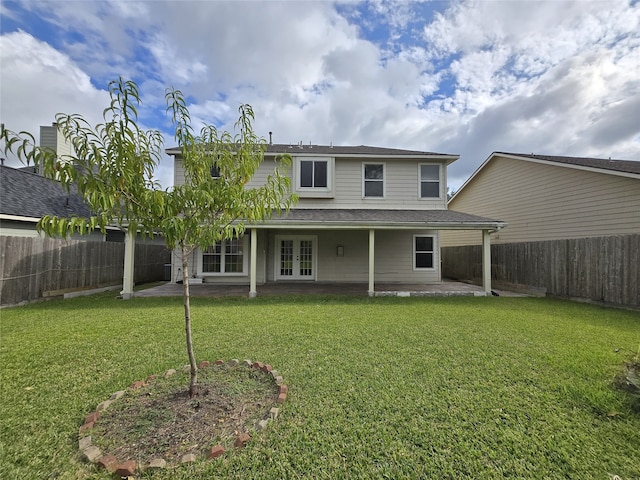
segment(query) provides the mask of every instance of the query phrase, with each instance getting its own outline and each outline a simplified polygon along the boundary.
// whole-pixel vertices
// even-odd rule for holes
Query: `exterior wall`
[[[71,143],[66,141],[61,130],[54,124],[53,126],[40,126],[40,146],[50,148],[56,151],[58,157],[69,156],[73,155],[73,147]]]
[[[258,259],[257,284],[276,280],[276,262],[277,236],[316,236],[317,264],[316,281],[325,282],[366,283],[368,279],[368,230],[325,230],[319,231],[297,230],[258,230]],[[375,282],[398,283],[434,284],[440,283],[440,259],[438,231],[405,231],[377,230],[375,234]],[[432,270],[417,271],[413,269],[413,239],[415,234],[434,236],[434,266]],[[249,284],[249,272],[245,275],[213,276],[204,278],[205,283],[234,284]],[[181,263],[179,252],[173,254],[172,282],[181,280]],[[197,256],[201,254],[198,249],[189,259],[190,275],[196,274]],[[337,256],[337,246],[345,247],[343,256]],[[247,259],[250,252],[246,249]]]
[[[376,230],[375,235],[375,282],[406,283],[420,283],[431,284],[440,282],[438,238],[436,231],[406,231]],[[323,230],[312,233],[317,235],[318,264],[317,269],[317,282],[357,282],[366,283],[368,279],[368,252],[369,230]],[[418,233],[435,237],[435,248],[434,269],[427,271],[413,271],[413,235]],[[290,232],[274,231],[270,233],[270,242],[272,246],[270,258],[270,280],[274,280],[275,262],[275,235],[288,234],[294,235],[304,233],[299,230]],[[344,247],[344,253],[342,257],[337,256],[337,249],[339,245]]]
[[[174,163],[174,171],[173,186],[182,185],[186,182],[185,181],[184,170],[182,166],[182,160],[176,157],[175,156]]]
[[[398,231],[382,230],[375,233],[375,248],[376,252],[375,267],[375,280],[380,282],[401,283],[432,284],[440,283],[440,263],[439,240],[438,231]],[[413,239],[415,234],[430,235],[434,237],[434,250],[433,269],[421,271],[413,270]]]
[[[496,244],[517,242],[551,240],[640,233],[640,180],[621,176],[497,157],[490,161],[449,205],[449,209],[506,221],[510,226],[491,236],[491,241]],[[481,244],[481,237],[475,232],[448,231],[442,233],[442,246],[450,246]]]
[[[446,209],[446,165],[441,162],[440,197],[431,199],[419,199],[419,164],[428,163],[438,164],[438,162],[411,160],[385,159],[336,158],[334,177],[335,181],[333,198],[300,198],[295,208],[317,208],[328,209],[332,208],[351,209],[355,208],[406,209]],[[363,163],[385,163],[385,198],[368,199],[363,198]],[[260,167],[253,179],[246,185],[251,188],[264,184],[268,175],[273,173],[276,164],[273,158],[267,157]],[[185,180],[181,160],[176,160],[174,166],[174,185],[183,184]],[[290,168],[289,175],[294,170]]]
[[[302,195],[294,208],[351,209],[395,209],[446,210],[446,163],[436,161],[386,158],[353,158],[337,157],[330,173],[333,184],[332,198],[316,198]],[[351,282],[366,283],[368,279],[368,251],[369,229],[339,230],[270,230],[258,229],[258,265],[257,284],[276,280],[276,236],[306,236],[313,235],[316,239],[317,262],[314,280],[320,282]],[[439,236],[437,231],[377,230],[375,244],[375,282],[429,284],[439,283],[441,279],[440,265]],[[384,191],[384,198],[363,198],[363,163],[385,163]],[[417,233],[434,236],[434,268],[427,270],[413,270],[413,237]],[[440,164],[440,197],[431,199],[420,199],[419,168],[420,164]],[[267,157],[246,187],[260,187],[274,170],[276,163],[274,157]],[[208,283],[233,284],[249,284],[249,275],[238,276],[218,276],[206,277],[204,281]],[[179,252],[173,254],[172,281],[181,280],[181,263]],[[174,184],[179,185],[185,182],[181,159],[176,159],[174,165]],[[197,260],[198,252],[189,259],[190,274],[197,274]],[[293,151],[294,163],[287,174],[291,177],[296,170],[296,155]],[[344,254],[338,257],[337,246],[344,247]],[[292,189],[295,189],[295,179],[292,179]],[[251,253],[247,247],[246,256]]]
[[[1,219],[0,222],[0,234],[4,236],[29,237],[34,238],[44,238],[47,236],[43,233],[39,233],[36,228],[36,222],[31,223],[25,222]],[[83,235],[75,234],[70,237],[70,239],[82,241],[94,241],[101,242],[105,241],[105,236],[99,231],[94,231],[89,234]]]
[[[188,265],[190,277],[196,276],[203,279],[204,283],[225,284],[249,284],[250,278],[250,265],[249,261],[250,255],[250,240],[248,237],[246,247],[244,250],[247,260],[247,269],[245,274],[235,275],[202,275],[198,270],[198,258],[201,254],[201,249],[196,249],[189,257],[189,261]],[[265,270],[266,266],[266,237],[259,229],[257,249],[258,253],[257,268],[257,284],[264,284],[266,280]],[[173,283],[182,280],[182,262],[180,250],[175,249],[172,256],[171,281]],[[246,236],[250,237],[250,231],[247,231]]]

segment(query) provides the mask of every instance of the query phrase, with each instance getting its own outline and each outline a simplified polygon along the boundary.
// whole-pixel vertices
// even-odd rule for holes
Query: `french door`
[[[315,280],[316,276],[316,249],[317,237],[313,236],[276,236],[276,259],[275,266],[276,270],[275,275],[276,280]]]

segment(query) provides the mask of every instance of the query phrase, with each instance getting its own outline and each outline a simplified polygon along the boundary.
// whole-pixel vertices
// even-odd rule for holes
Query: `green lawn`
[[[348,298],[301,297],[290,299],[265,297],[256,299],[193,300],[193,330],[197,360],[248,358],[272,364],[284,377],[290,392],[277,422],[256,435],[245,449],[231,451],[223,458],[153,475],[154,479],[244,478],[263,479],[298,478],[330,479],[343,478],[536,478],[609,479],[615,474],[626,480],[640,478],[640,414],[632,412],[630,399],[611,385],[624,359],[630,359],[640,343],[640,313],[545,299],[521,298]],[[181,299],[159,298],[116,300],[113,293],[0,311],[0,361],[2,389],[0,419],[0,479],[56,479],[111,478],[81,461],[77,450],[78,430],[85,415],[113,393],[139,379],[187,364]]]

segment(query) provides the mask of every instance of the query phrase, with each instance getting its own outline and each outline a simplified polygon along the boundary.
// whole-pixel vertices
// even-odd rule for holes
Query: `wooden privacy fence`
[[[0,236],[0,252],[2,263],[0,267],[0,305],[13,305],[76,290],[97,288],[122,284],[124,260],[124,243],[25,237]],[[135,250],[135,267],[134,282],[141,283],[164,279],[164,265],[170,263],[170,253],[163,245],[137,243]]]
[[[492,281],[509,285],[537,288],[549,294],[566,297],[581,298],[625,306],[640,306],[640,235],[631,235],[501,244],[491,245],[492,267]],[[442,260],[443,276],[454,279],[476,282],[482,277],[481,246],[442,247]]]

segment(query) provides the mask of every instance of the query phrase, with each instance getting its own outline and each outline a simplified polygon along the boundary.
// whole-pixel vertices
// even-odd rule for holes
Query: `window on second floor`
[[[300,181],[299,186],[303,188],[326,188],[328,184],[328,160],[300,160]]]
[[[419,164],[419,194],[420,198],[440,198],[440,165],[430,164]]]
[[[385,164],[381,163],[363,163],[363,198],[383,198],[385,191]]]
[[[333,198],[333,183],[334,157],[299,157],[294,160],[295,191],[302,197]]]
[[[220,178],[220,171],[219,167],[215,164],[213,164],[210,170],[211,176],[213,179]]]

